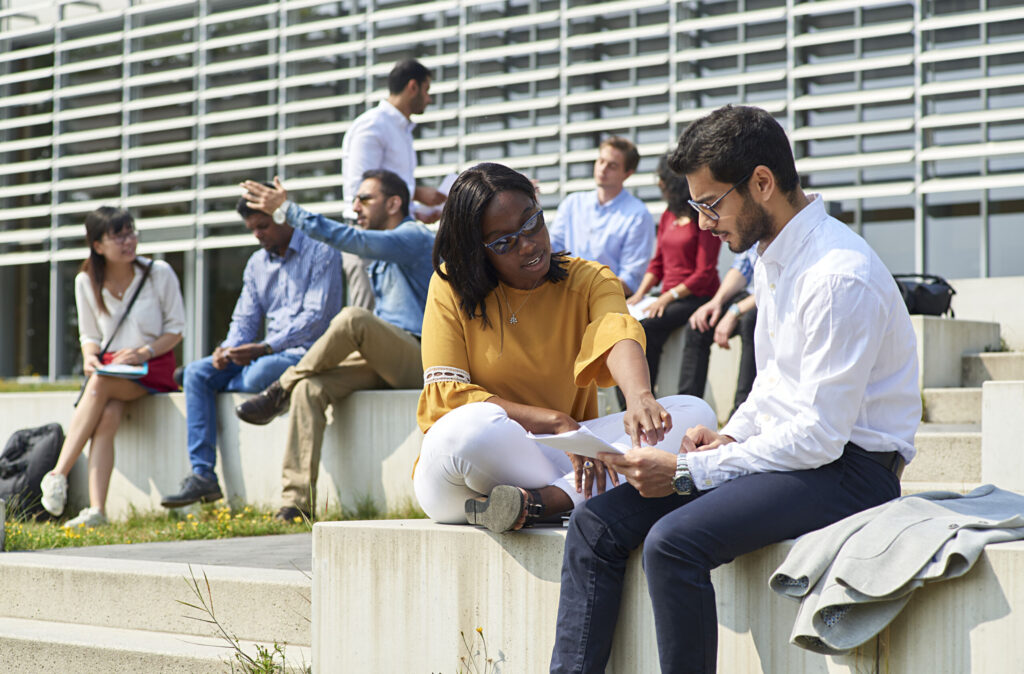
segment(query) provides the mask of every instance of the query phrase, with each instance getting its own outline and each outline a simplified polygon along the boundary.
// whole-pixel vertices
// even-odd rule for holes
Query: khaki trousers
[[[356,390],[422,387],[422,367],[419,341],[408,332],[376,317],[369,311],[356,307],[345,307],[332,321],[327,331],[316,341],[299,362],[281,375],[279,382],[286,391],[291,391],[288,436],[282,471],[282,505],[308,510],[315,506],[315,491],[328,406],[339,402]]]

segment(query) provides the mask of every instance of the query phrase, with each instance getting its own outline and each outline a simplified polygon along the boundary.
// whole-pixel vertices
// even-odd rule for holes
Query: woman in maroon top
[[[667,157],[663,156],[658,165],[659,186],[667,203],[667,210],[663,213],[658,226],[656,250],[638,290],[626,302],[631,305],[639,303],[656,284],[661,281],[661,293],[646,310],[647,317],[640,322],[646,331],[647,345],[646,354],[652,383],[656,382],[662,349],[670,334],[676,329],[685,325],[693,312],[712,297],[719,287],[717,264],[721,241],[709,232],[698,227],[696,214],[687,202],[690,196],[686,180],[668,169]]]

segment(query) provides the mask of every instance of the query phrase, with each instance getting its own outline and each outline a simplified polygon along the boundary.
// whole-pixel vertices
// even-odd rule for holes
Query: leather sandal
[[[496,533],[503,533],[517,529],[516,524],[526,515],[522,527],[529,526],[545,518],[546,509],[538,490],[529,490],[509,485],[500,485],[493,488],[486,500],[468,499],[465,503],[465,512],[468,523],[483,526]]]

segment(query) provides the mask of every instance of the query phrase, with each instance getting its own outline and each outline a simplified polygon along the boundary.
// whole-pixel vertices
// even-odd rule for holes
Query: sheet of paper
[[[108,364],[100,366],[96,370],[97,374],[126,378],[139,378],[147,375],[149,370],[148,362],[141,365],[119,364]]]
[[[415,216],[419,219],[426,219],[434,216],[440,214],[443,208],[443,204],[436,206],[429,206],[418,205],[415,209]],[[438,188],[438,191],[447,196],[458,175],[454,173],[445,176]]]
[[[630,447],[620,443],[607,443],[583,426],[578,429],[559,434],[536,434],[528,433],[528,436],[547,446],[563,451],[596,459],[599,452],[607,452],[625,454]]]
[[[648,317],[646,313],[647,308],[653,304],[658,299],[654,296],[645,296],[639,303],[632,305],[627,305],[630,314],[638,320],[642,320]]]

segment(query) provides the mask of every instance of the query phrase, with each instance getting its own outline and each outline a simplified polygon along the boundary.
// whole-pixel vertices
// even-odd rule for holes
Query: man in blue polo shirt
[[[635,172],[639,161],[639,154],[634,144],[625,138],[612,135],[600,144],[598,157],[594,165],[594,177],[597,190],[570,194],[559,206],[557,217],[550,227],[552,251],[568,250],[574,255],[607,265],[622,283],[626,297],[632,295],[639,286],[653,253],[656,232],[653,218],[644,203],[623,188],[625,180]]]
[[[337,249],[372,260],[367,268],[375,300],[374,312],[358,307],[346,307],[332,320],[329,328],[296,365],[289,368],[263,391],[237,407],[237,416],[248,423],[265,424],[282,412],[291,400],[287,446],[283,466],[283,505],[275,517],[285,520],[312,516],[327,406],[339,402],[356,390],[422,387],[422,368],[419,340],[432,266],[433,232],[409,217],[410,197],[406,183],[394,172],[382,169],[366,171],[353,201],[358,227],[352,227],[310,212],[289,201],[279,179],[272,189],[254,181],[243,182],[250,205]]]

